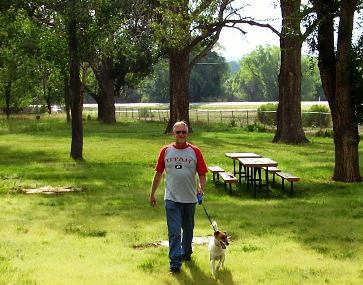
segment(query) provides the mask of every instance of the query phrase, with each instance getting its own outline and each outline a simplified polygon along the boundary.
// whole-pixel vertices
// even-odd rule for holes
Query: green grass
[[[221,186],[208,181],[204,204],[221,228],[227,231],[231,237],[224,270],[218,273],[216,281],[211,277],[206,245],[194,247],[193,262],[184,265],[179,277],[168,276],[167,248],[143,246],[157,241],[164,240],[167,236],[163,204],[163,184],[158,191],[159,207],[151,208],[148,203],[148,195],[154,166],[160,147],[170,142],[172,137],[163,134],[164,124],[148,122],[120,123],[110,127],[94,121],[84,121],[84,162],[75,162],[69,158],[70,146],[70,126],[59,119],[42,119],[38,122],[30,118],[0,122],[0,284],[204,284],[363,284],[363,183],[348,184],[332,182],[330,178],[334,168],[334,145],[330,138],[311,138],[311,143],[303,146],[271,144],[273,133],[250,133],[237,128],[196,125],[189,140],[202,148],[208,164],[217,164],[228,170],[232,170],[232,161],[223,156],[225,152],[238,151],[256,152],[278,161],[280,168],[301,177],[301,182],[296,184],[295,195],[292,199],[276,185],[269,199],[260,192],[255,200],[243,184],[230,197]],[[20,189],[45,185],[58,186],[75,186],[83,191],[54,196],[22,194]],[[195,236],[212,235],[212,230],[202,208],[197,207]]]

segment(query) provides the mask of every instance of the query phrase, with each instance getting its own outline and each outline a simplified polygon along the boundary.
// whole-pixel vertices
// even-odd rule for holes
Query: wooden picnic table
[[[229,158],[233,159],[234,173],[233,171],[235,177],[236,174],[236,160],[239,158],[257,158],[262,157],[262,156],[255,153],[241,152],[228,152],[224,154],[226,155],[225,156]]]
[[[271,167],[275,167],[279,164],[277,162],[269,158],[263,157],[258,157],[254,158],[238,158],[239,164],[239,173],[241,177],[241,169],[243,165],[247,170],[245,175],[247,182],[247,186],[248,188],[250,181],[253,185],[253,196],[256,197],[256,172],[261,170],[262,167],[265,171],[265,175],[267,194],[269,194],[269,185],[268,168]],[[249,169],[251,169],[251,176],[249,173]],[[261,180],[259,180],[261,187]]]

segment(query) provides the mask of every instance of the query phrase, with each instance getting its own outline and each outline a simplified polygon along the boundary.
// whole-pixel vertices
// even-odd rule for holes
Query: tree
[[[72,119],[71,123],[72,127],[72,133],[71,150],[70,154],[73,159],[78,160],[83,160],[83,124],[82,120],[83,100],[81,93],[81,84],[80,75],[81,57],[79,44],[80,40],[79,38],[80,22],[78,16],[81,11],[77,0],[69,0],[70,5],[66,7],[65,19],[65,23],[68,40],[69,62],[69,68],[71,108]]]
[[[277,79],[279,73],[281,61],[281,55],[279,47],[266,45],[268,46],[259,46],[253,51],[242,58],[240,62],[240,68],[229,80],[230,87],[228,92],[235,94],[239,100],[255,101],[278,101],[279,84]],[[317,95],[321,88],[320,76],[317,67],[317,59],[302,54],[301,59],[302,76],[301,83],[301,96],[302,100],[310,101],[318,98]]]
[[[233,77],[232,83],[234,89],[241,93],[241,97],[245,100],[250,101],[277,101],[278,92],[277,77],[280,59],[279,52],[280,51],[278,47],[263,46],[258,46],[255,50],[243,57],[240,62],[240,69]]]
[[[294,143],[306,143],[308,141],[303,130],[301,116],[301,51],[302,43],[304,38],[300,30],[301,16],[300,10],[301,0],[280,0],[280,4],[282,17],[282,29],[280,35],[281,64],[278,78],[279,86],[279,103],[277,111],[277,128],[273,142]]]
[[[48,27],[53,27],[57,21],[61,21],[60,26],[64,29],[57,35],[60,37],[64,36],[67,40],[67,53],[68,63],[67,65],[69,69],[67,82],[65,82],[65,86],[69,86],[69,92],[71,115],[72,136],[70,156],[76,160],[83,160],[83,123],[82,119],[83,105],[83,99],[81,87],[82,85],[80,78],[80,66],[85,53],[87,41],[83,41],[85,33],[89,27],[89,20],[92,14],[89,9],[91,0],[79,1],[81,0],[70,0],[66,2],[58,0],[51,0],[49,1],[41,1],[27,2],[19,1],[22,8],[26,10],[30,18]],[[57,33],[57,29],[52,30]]]
[[[344,0],[337,2],[330,0],[313,0],[312,4],[318,20],[319,20],[317,46],[319,53],[319,66],[324,92],[329,104],[331,111],[333,124],[335,151],[335,164],[333,177],[334,181],[353,182],[362,181],[359,169],[359,160],[358,147],[359,141],[358,126],[354,114],[354,106],[351,92],[352,88],[352,75],[350,71],[352,34],[354,18],[354,14],[357,9],[358,0]],[[337,35],[338,35],[336,48],[334,43],[335,23],[334,21],[337,16],[339,21]]]
[[[303,40],[312,32],[314,25],[309,25],[303,35],[300,29],[301,20],[309,14],[309,9],[300,10],[301,0],[280,0],[280,5],[282,17],[282,28],[280,33],[268,23],[261,23],[254,21],[244,21],[248,24],[268,28],[274,33],[280,37],[280,43],[281,61],[279,77],[279,104],[277,112],[277,129],[273,142],[295,143],[302,143],[307,142],[302,126],[301,117],[301,106],[300,101],[301,93],[301,48]]]
[[[205,57],[201,58],[200,62],[195,65],[194,66],[191,73],[190,88],[190,97],[193,102],[209,101],[213,101],[217,100],[223,96],[224,92],[223,88],[225,88],[223,84],[227,77],[228,76],[229,68],[225,61],[224,57],[221,57],[217,52],[213,51],[209,51]]]
[[[63,22],[59,15],[54,14],[52,24],[48,25],[45,23],[37,22],[37,44],[34,56],[37,58],[38,66],[42,83],[43,92],[43,96],[47,104],[48,112],[51,112],[50,105],[53,104],[64,104],[67,117],[67,122],[70,122],[70,109],[69,86],[69,72],[67,39],[65,36],[65,31],[63,26]]]
[[[169,71],[168,63],[165,59],[161,59],[158,63],[153,66],[153,71],[151,75],[145,78],[142,84],[144,91],[145,89],[143,100],[150,102],[154,102],[165,103],[169,102]]]
[[[31,25],[24,12],[10,7],[9,10],[0,12],[0,40],[1,44],[0,53],[0,91],[3,96],[0,100],[1,106],[4,110],[8,119],[12,112],[17,112],[32,103],[33,98],[33,94],[36,89],[37,83],[34,74],[34,70],[36,65],[34,59],[29,54],[34,45],[33,36]]]
[[[207,54],[218,40],[220,32],[228,17],[235,15],[230,5],[234,0],[208,0],[192,1],[178,0],[172,1],[160,0],[154,11],[156,20],[153,24],[155,35],[161,47],[162,53],[168,56],[169,61],[170,83],[170,117],[165,132],[170,132],[174,123],[179,120],[185,120],[190,126],[189,117],[189,91],[190,75],[192,68],[201,58]],[[193,50],[198,52],[192,54]]]
[[[190,97],[193,102],[210,101],[221,100],[224,95],[224,82],[229,74],[228,73],[229,69],[223,57],[219,56],[217,52],[213,51],[209,51],[206,56],[201,59],[199,63],[195,65],[191,72],[191,77],[189,89]],[[166,59],[161,59],[153,68],[154,72],[143,81],[142,86],[144,93],[143,101],[165,103],[169,101],[169,68]]]
[[[147,7],[142,1],[133,1],[132,5],[127,1],[113,1],[109,2],[99,1],[95,7],[95,12],[92,18],[91,30],[88,36],[90,50],[88,58],[100,88],[99,96],[95,98],[98,104],[99,114],[99,118],[105,123],[115,123],[115,97],[120,93],[120,89],[127,84],[132,85],[141,77],[150,72],[151,64],[153,60],[152,47],[153,43],[149,27],[149,17]]]

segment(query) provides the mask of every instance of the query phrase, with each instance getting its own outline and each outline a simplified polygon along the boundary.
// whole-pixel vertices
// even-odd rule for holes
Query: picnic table
[[[269,194],[269,183],[268,168],[271,167],[275,167],[279,164],[277,162],[269,158],[263,157],[257,157],[253,158],[237,158],[240,164],[239,169],[239,174],[241,177],[241,169],[243,165],[246,169],[246,173],[245,175],[247,182],[247,188],[251,182],[253,186],[253,196],[256,197],[256,189],[257,185],[256,181],[256,172],[261,170],[262,167],[265,171],[265,177],[267,194]],[[261,179],[259,179],[260,186],[262,186],[261,183]],[[251,176],[249,173],[250,169],[251,171]]]
[[[233,163],[234,177],[236,174],[236,160],[240,158],[257,158],[262,157],[262,156],[255,153],[241,152],[227,152],[226,154],[225,152],[225,156],[229,158],[233,159]],[[239,173],[241,172],[240,170]]]

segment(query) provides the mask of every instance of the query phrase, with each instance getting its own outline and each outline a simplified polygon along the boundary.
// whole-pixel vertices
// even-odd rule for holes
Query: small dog
[[[214,233],[214,237],[210,237],[208,248],[210,256],[210,263],[212,275],[215,276],[215,271],[224,266],[225,254],[226,245],[227,246],[229,245],[228,238],[226,232],[219,231],[217,225],[218,224],[214,221],[212,225],[215,231]],[[215,264],[215,261],[219,261],[219,262],[216,268]]]

